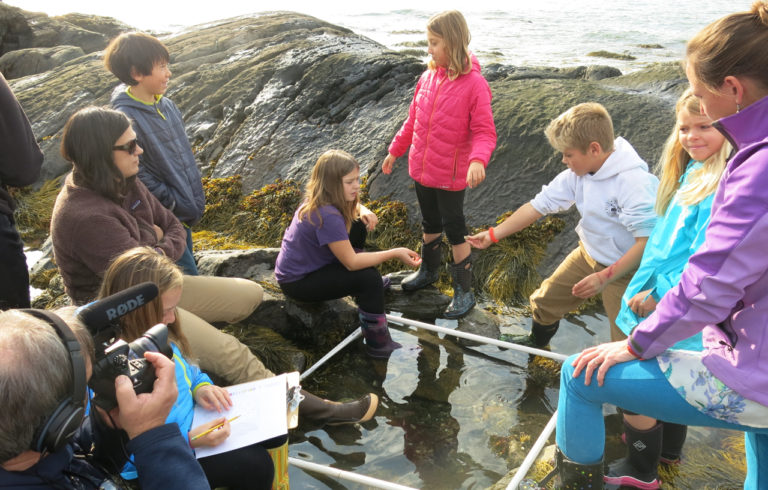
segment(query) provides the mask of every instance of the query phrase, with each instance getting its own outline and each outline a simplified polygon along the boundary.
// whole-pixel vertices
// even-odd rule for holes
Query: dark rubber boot
[[[644,431],[635,429],[625,421],[625,430],[628,455],[610,466],[608,472],[604,479],[606,483],[621,486],[625,486],[647,490],[653,490],[661,488],[661,482],[658,476],[658,464],[661,451],[664,424],[658,423],[652,428]]]
[[[370,393],[354,401],[343,403],[322,399],[304,390],[300,390],[304,398],[299,405],[299,415],[308,419],[328,425],[339,425],[343,424],[364,422],[370,420],[375,413],[378,406],[378,396],[372,393]]]
[[[572,461],[565,457],[558,447],[555,456],[556,460],[554,469],[540,481],[536,481],[532,479],[525,479],[518,486],[518,490],[546,490],[550,480],[557,476],[553,488],[557,489],[590,490],[602,489],[604,487],[603,476],[604,470],[603,461],[587,465],[583,465]]]
[[[387,359],[393,351],[403,346],[392,340],[391,336],[389,332],[385,314],[372,314],[358,308],[361,327],[366,344],[366,351],[370,357]]]
[[[401,286],[404,291],[414,291],[425,287],[437,281],[439,274],[439,268],[441,261],[441,253],[442,235],[430,243],[423,243],[422,248],[422,263],[417,271],[409,275],[401,281]]]
[[[471,309],[475,306],[476,302],[472,288],[472,256],[471,254],[459,263],[452,265],[452,274],[454,294],[451,302],[446,309],[444,313],[444,317],[450,319],[460,318],[469,313]]]
[[[530,347],[542,348],[548,345],[550,340],[556,333],[559,327],[559,321],[549,325],[544,325],[532,320],[532,326],[531,333],[527,335],[506,335],[502,337],[502,340]]]
[[[678,465],[681,461],[682,448],[684,444],[687,434],[687,426],[673,423],[663,422],[663,430],[662,447],[660,459],[661,463],[669,465]]]
[[[603,488],[603,476],[604,470],[602,461],[587,465],[582,465],[568,459],[558,448],[556,452],[556,468],[559,479],[559,485],[555,484],[555,488],[579,490],[586,489],[599,489]]]

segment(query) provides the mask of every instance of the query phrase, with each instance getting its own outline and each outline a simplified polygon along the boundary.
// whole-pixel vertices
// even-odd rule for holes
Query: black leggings
[[[309,302],[325,301],[350,296],[354,297],[359,308],[369,313],[380,314],[384,313],[384,290],[381,276],[377,270],[372,267],[355,271],[349,271],[341,264],[337,262],[323,267],[296,281],[285,283],[279,283],[281,289],[286,296],[300,301]],[[357,250],[363,250],[367,233],[365,227],[358,219],[352,225],[349,235],[352,246]]]
[[[459,245],[465,242],[464,236],[468,233],[463,212],[463,207],[465,191],[451,191],[427,187],[415,182],[416,193],[423,219],[422,226],[425,234],[437,234],[445,231],[448,240],[451,245]]]
[[[204,472],[211,488],[224,487],[240,490],[240,489],[267,490],[271,489],[274,478],[274,467],[273,462],[267,450],[281,446],[287,441],[287,434],[242,448],[199,459],[198,461]]]

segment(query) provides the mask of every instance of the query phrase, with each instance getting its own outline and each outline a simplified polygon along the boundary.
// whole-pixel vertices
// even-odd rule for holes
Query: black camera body
[[[107,411],[117,406],[115,391],[115,380],[117,376],[124,375],[131,379],[136,394],[151,392],[156,378],[153,366],[144,357],[145,351],[159,352],[171,358],[172,352],[168,339],[168,330],[166,325],[158,324],[149,329],[143,336],[130,343],[120,339],[121,329],[119,323],[120,317],[146,304],[158,296],[158,287],[152,283],[148,282],[132,287],[101,300],[96,301],[78,309],[77,315],[86,325],[94,340],[96,350],[92,376],[88,385],[94,392],[93,403]]]
[[[167,325],[159,324],[151,328],[140,338],[130,343],[118,340],[104,350],[104,354],[94,364],[92,376],[89,385],[95,394],[93,401],[96,405],[108,411],[117,406],[115,391],[115,379],[120,375],[126,375],[131,381],[136,394],[147,393],[152,391],[156,376],[153,365],[144,358],[144,351],[160,352],[170,357],[171,351],[168,341],[168,334]]]

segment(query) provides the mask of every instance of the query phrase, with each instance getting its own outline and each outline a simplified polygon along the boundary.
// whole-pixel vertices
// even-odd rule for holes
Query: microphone
[[[144,282],[104,298],[90,303],[77,309],[76,313],[79,319],[86,325],[93,335],[105,328],[114,325],[119,318],[132,311],[148,303],[157,297],[159,293],[158,287],[153,282]]]

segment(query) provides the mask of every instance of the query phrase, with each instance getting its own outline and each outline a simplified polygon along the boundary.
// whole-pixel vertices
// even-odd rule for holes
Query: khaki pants
[[[214,373],[232,384],[274,376],[248,348],[233,336],[222,332],[213,326],[210,322],[223,322],[232,323],[242,320],[250,315],[262,301],[263,293],[261,286],[247,279],[206,276],[185,276],[182,295],[177,312],[181,328],[189,343],[192,353],[192,358],[196,359],[203,371]]]
[[[607,267],[598,263],[588,254],[580,242],[579,246],[568,255],[549,278],[545,279],[540,286],[530,297],[530,303],[534,321],[543,325],[549,325],[559,320],[566,314],[574,310],[587,300],[571,295],[572,287],[583,278],[593,273],[603,270]],[[626,335],[617,327],[615,321],[621,305],[621,298],[634,272],[632,271],[623,277],[607,285],[602,292],[602,302],[609,320],[612,341],[624,339]]]

